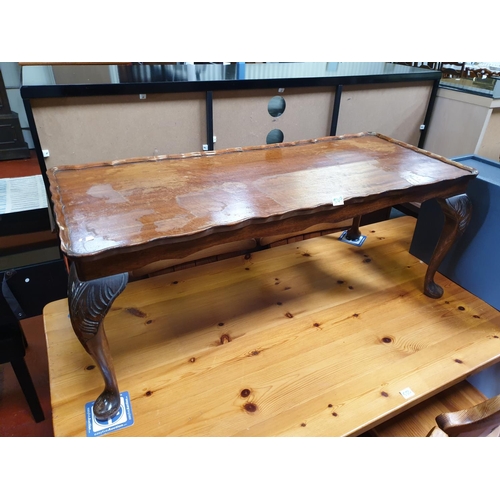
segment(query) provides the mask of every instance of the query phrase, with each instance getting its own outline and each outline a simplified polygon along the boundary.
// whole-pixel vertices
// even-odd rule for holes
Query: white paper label
[[[409,387],[400,391],[400,393],[405,399],[409,399],[411,397],[415,395],[413,391]]]
[[[343,196],[339,196],[334,196],[332,200],[332,202],[333,206],[337,206],[344,205],[344,201]]]

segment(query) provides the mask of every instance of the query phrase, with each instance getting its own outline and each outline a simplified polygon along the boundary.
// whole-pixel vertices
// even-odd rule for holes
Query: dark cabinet
[[[2,76],[0,71],[0,160],[5,160],[29,158],[30,154],[29,148],[24,139],[19,120],[18,114],[10,109],[7,93]]]

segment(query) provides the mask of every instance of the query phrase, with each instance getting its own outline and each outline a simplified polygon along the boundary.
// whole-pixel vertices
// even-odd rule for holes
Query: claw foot
[[[120,407],[120,394],[115,392],[105,390],[101,393],[97,399],[94,404],[93,410],[96,417],[100,420],[106,420],[113,417],[117,414]]]

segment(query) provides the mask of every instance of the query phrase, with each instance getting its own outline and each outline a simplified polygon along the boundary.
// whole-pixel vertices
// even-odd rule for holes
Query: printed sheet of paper
[[[0,213],[4,214],[9,213],[38,209],[47,207],[47,197],[43,180],[41,175],[24,177],[0,179]]]

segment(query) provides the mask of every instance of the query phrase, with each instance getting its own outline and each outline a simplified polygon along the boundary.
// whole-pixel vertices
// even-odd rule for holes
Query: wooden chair
[[[396,417],[374,428],[366,435],[380,437],[477,437],[481,436],[500,437],[500,395],[488,399],[479,391],[465,380],[410,409]]]
[[[395,62],[394,64],[416,67],[427,69],[435,69],[439,70],[440,68],[441,63],[437,62]]]
[[[430,437],[500,437],[500,396],[496,396],[467,409],[442,414],[436,417],[437,426],[432,429],[429,434]]]
[[[421,63],[418,63],[417,66],[418,67],[426,69],[440,69],[440,63],[438,62],[425,62]]]
[[[464,76],[465,68],[465,62],[442,62],[441,64],[442,78],[461,78]]]
[[[494,73],[486,68],[467,68],[466,72],[466,76],[473,78],[481,79],[486,78],[490,78],[495,75],[494,74]]]

